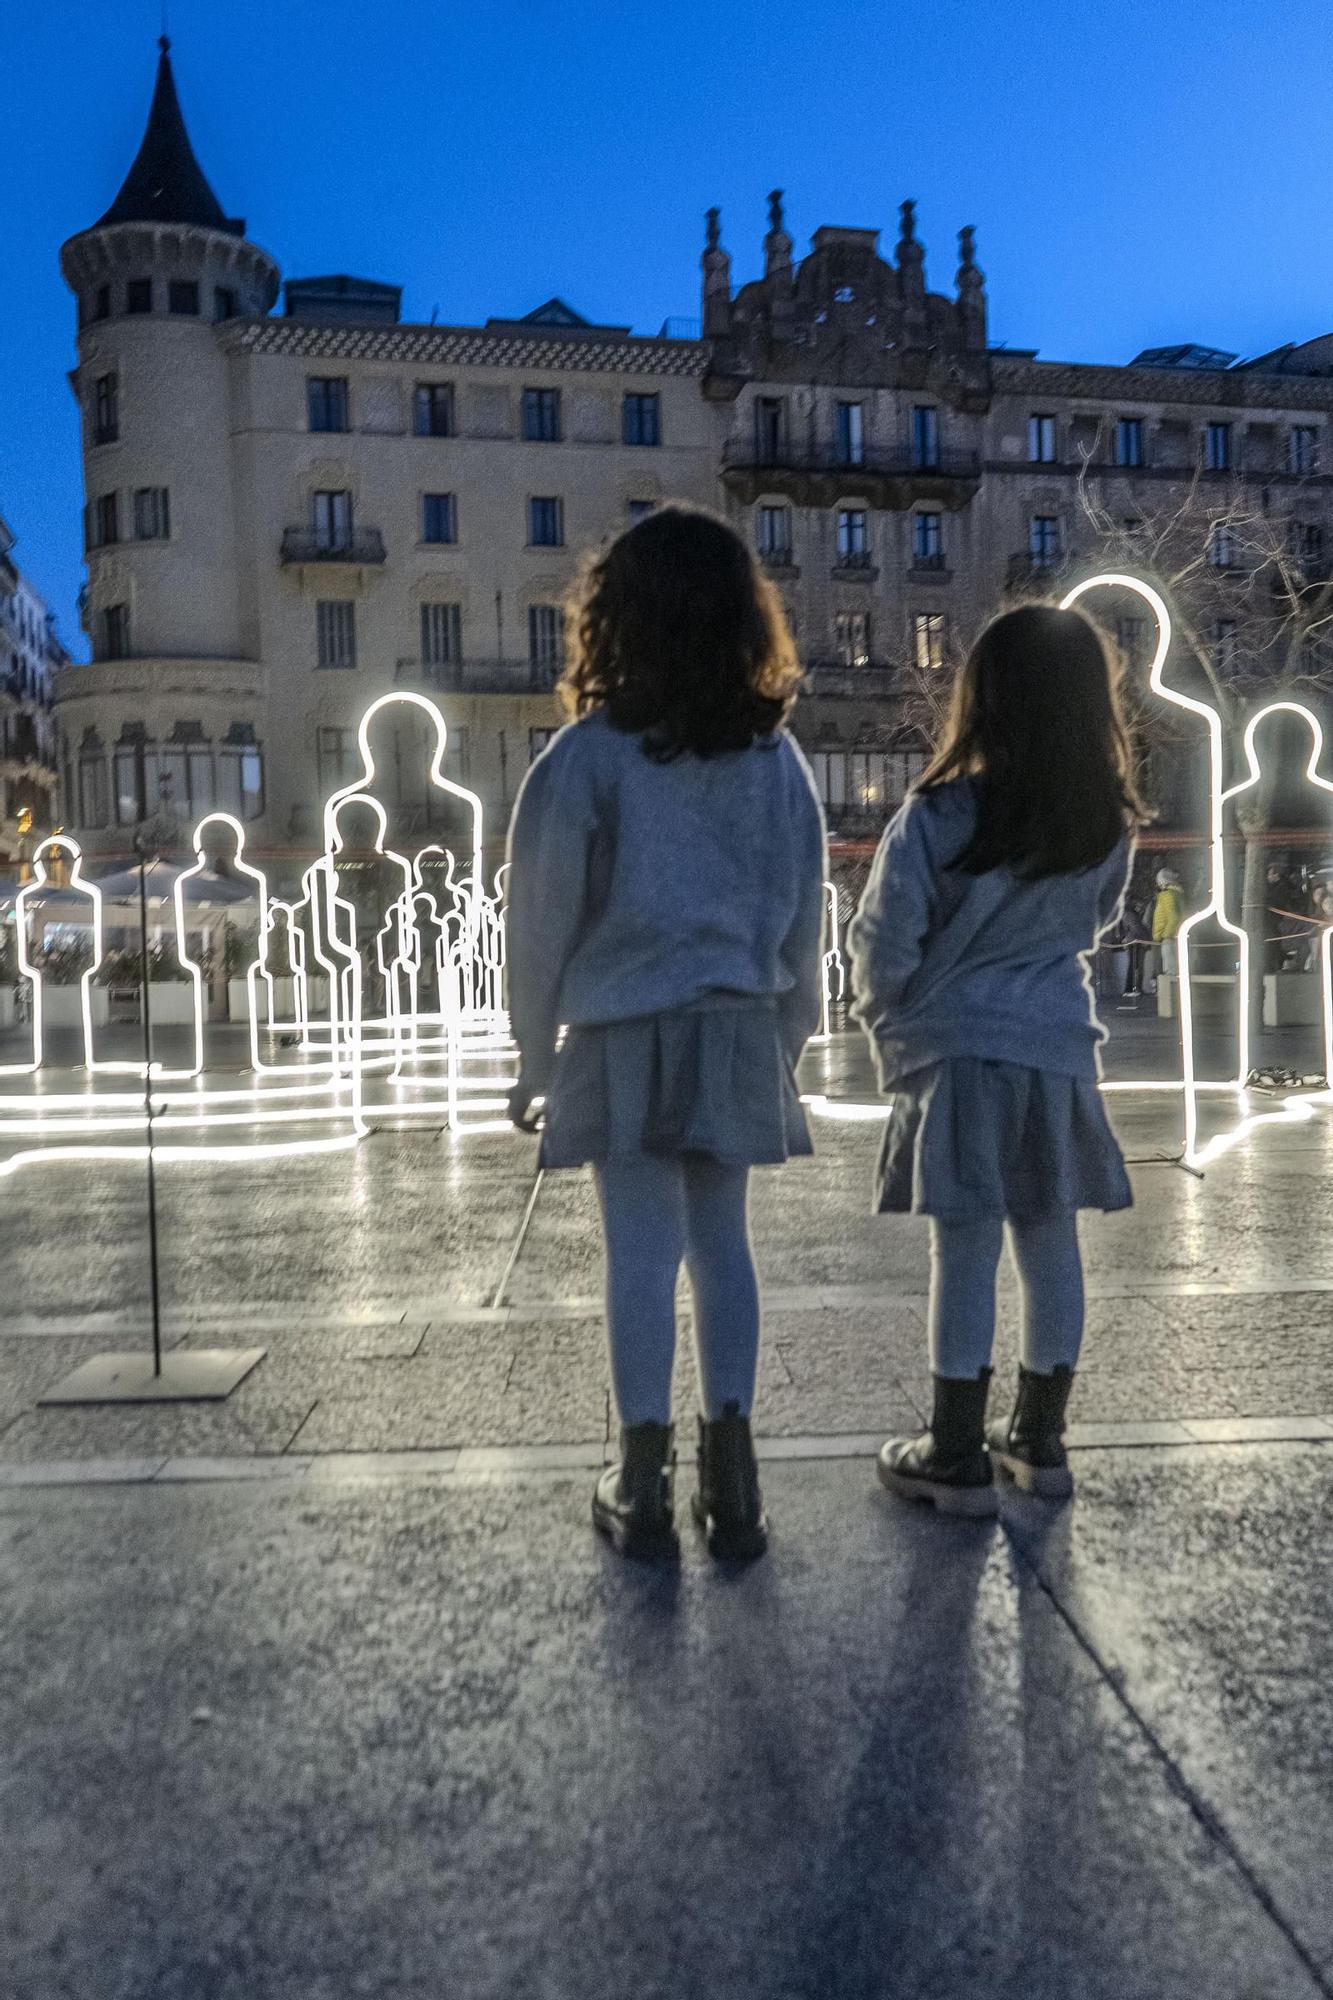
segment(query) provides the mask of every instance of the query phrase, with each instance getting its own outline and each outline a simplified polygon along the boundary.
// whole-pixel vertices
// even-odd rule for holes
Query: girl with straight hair
[[[655,1556],[675,1549],[671,1404],[677,1278],[683,1260],[690,1279],[702,1401],[695,1515],[715,1556],[747,1560],[764,1552],[767,1533],[750,1430],[760,1331],[758,1285],[746,1224],[749,1169],[812,1150],[793,1080],[794,1064],[820,1017],[825,850],[822,815],[807,765],[784,727],[800,674],[778,598],[738,535],[711,514],[668,505],[626,530],[591,563],[571,611],[572,660],[560,688],[571,722],[532,765],[518,797],[510,838],[508,952],[511,1025],[522,1057],[510,1115],[531,1130],[536,1099],[546,1099],[540,1161],[548,1169],[592,1164],[605,1236],[610,1363],[621,1426],[621,1458],[596,1484],[593,1522],[626,1555]]]
[[[1035,605],[1002,613],[982,631],[957,680],[951,718],[936,756],[884,834],[849,938],[855,1015],[869,1036],[890,1108],[877,1171],[877,1209],[930,1216],[931,1264],[928,1328],[934,1409],[928,1431],[884,1445],[878,1475],[888,1490],[959,1514],[995,1513],[994,1464],[1023,1490],[1060,1498],[1073,1491],[1062,1432],[1085,1320],[1077,1211],[1128,1208],[1131,1187],[1098,1090],[1102,1040],[1086,960],[1100,933],[1116,919],[1127,882],[1131,828],[1142,816],[1114,677],[1096,627],[1078,611]],[[986,1437],[985,1416],[994,1335],[996,1278],[1006,1223],[1021,1296],[1020,1369],[1013,1413]]]

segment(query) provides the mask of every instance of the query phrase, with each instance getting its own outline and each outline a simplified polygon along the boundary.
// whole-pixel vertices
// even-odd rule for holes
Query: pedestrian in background
[[[760,1334],[758,1285],[746,1224],[749,1168],[812,1150],[792,1072],[820,1017],[825,854],[823,817],[808,767],[784,727],[800,673],[778,597],[735,532],[710,514],[670,505],[623,532],[590,566],[572,616],[573,657],[560,689],[573,721],[532,764],[517,801],[510,837],[508,956],[511,1021],[522,1059],[510,1115],[531,1130],[533,1102],[544,1095],[543,1167],[593,1166],[605,1237],[610,1361],[621,1425],[621,1458],[596,1485],[593,1521],[625,1554],[654,1555],[675,1547],[671,1405],[677,1277],[683,1260],[690,1276],[702,1403],[695,1512],[715,1556],[747,1559],[763,1552],[767,1537],[750,1426]]]
[[[1084,1302],[1077,1210],[1128,1208],[1130,1184],[1098,1090],[1100,1026],[1088,980],[1087,955],[1118,912],[1129,867],[1129,829],[1140,812],[1115,685],[1097,629],[1079,612],[1032,605],[999,615],[981,634],[961,671],[944,743],[884,835],[850,937],[854,1014],[871,1038],[889,1113],[877,1171],[877,1208],[930,1216],[931,1266],[928,1329],[934,1412],[924,1434],[889,1440],[879,1456],[879,1478],[893,1492],[972,1516],[996,1511],[992,1461],[1026,1490],[1057,1497],[1072,1490],[1062,1430],[1083,1332]],[[996,1280],[1006,1222],[1021,1293],[1020,1370],[1013,1414],[987,1437],[985,1419],[994,1333]]]
[[[1151,932],[1154,949],[1154,987],[1158,976],[1175,977],[1178,967],[1178,952],[1177,939],[1184,917],[1184,903],[1180,879],[1174,869],[1164,866],[1157,873]]]

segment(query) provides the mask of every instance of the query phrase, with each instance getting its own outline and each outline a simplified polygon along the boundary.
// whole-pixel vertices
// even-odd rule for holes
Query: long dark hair
[[[702,758],[743,749],[780,726],[792,706],[800,671],[780,600],[739,536],[720,519],[704,511],[673,504],[658,509],[620,534],[588,563],[569,606],[570,661],[558,689],[567,712],[577,716],[602,708],[615,728],[644,734],[644,751],[660,762],[689,751]]]
[[[973,836],[951,865],[966,873],[981,874],[1005,865],[1027,880],[1088,870],[1106,859],[1133,821],[1146,817],[1135,786],[1130,746],[1113,673],[1098,630],[1081,612],[1033,604],[1002,613],[984,627],[956,681],[951,717],[935,756],[917,784],[923,792],[964,776],[975,781],[979,811]]]

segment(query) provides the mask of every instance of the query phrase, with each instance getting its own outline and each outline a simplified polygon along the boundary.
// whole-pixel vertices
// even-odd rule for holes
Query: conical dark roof
[[[192,224],[240,236],[244,234],[244,221],[226,217],[195,156],[184,123],[169,56],[169,40],[164,36],[147,126],[140,148],[113,204],[93,227],[135,222]]]

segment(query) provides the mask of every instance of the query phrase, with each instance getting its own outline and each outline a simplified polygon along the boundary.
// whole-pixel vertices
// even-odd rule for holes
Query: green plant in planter
[[[257,955],[257,928],[245,929],[228,924],[225,931],[224,962],[226,975],[230,979],[243,978]]]
[[[93,960],[91,935],[84,935],[61,939],[48,948],[41,957],[41,969],[44,980],[55,986],[75,985],[92,966]]]

